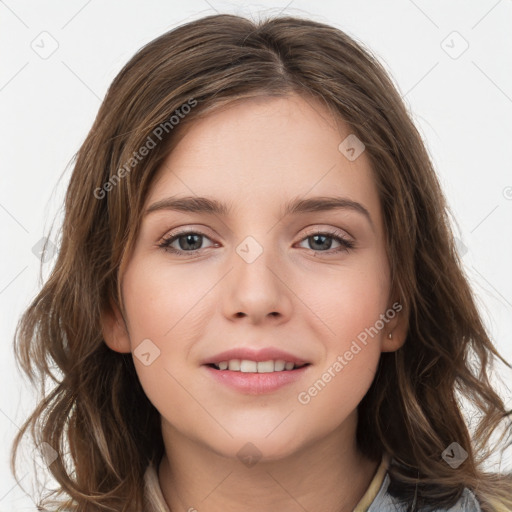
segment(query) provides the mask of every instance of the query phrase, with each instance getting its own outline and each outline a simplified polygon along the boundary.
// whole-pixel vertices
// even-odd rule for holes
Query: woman
[[[287,17],[257,23],[232,15],[215,15],[189,23],[158,37],[138,52],[114,80],[78,156],[68,189],[60,253],[53,273],[20,322],[16,338],[17,357],[28,374],[49,375],[49,360],[58,366],[57,384],[27,421],[15,441],[14,452],[25,431],[34,425],[37,442],[54,451],[47,465],[61,487],[56,494],[59,510],[168,510],[209,511],[239,509],[250,511],[512,510],[511,481],[480,469],[491,435],[509,417],[503,402],[487,380],[488,367],[499,355],[485,331],[455,249],[446,203],[423,143],[391,81],[374,57],[340,30],[312,21]],[[471,436],[455,392],[467,398],[482,413],[477,428]],[[64,458],[67,446],[73,469]]]

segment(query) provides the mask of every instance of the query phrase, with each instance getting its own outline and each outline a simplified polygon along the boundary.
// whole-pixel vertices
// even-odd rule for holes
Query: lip
[[[304,364],[309,362],[290,353],[273,347],[268,347],[260,349],[253,349],[246,347],[238,347],[217,354],[201,362],[202,365],[215,364],[224,361],[228,361],[234,359],[242,359],[260,362],[271,360],[283,360],[287,362],[292,362],[298,365]]]
[[[210,366],[205,365],[201,367],[210,377],[223,384],[239,392],[250,395],[256,395],[268,393],[276,391],[301,379],[310,366],[309,364],[296,369],[269,373],[255,373],[225,370],[218,370]],[[230,358],[235,360],[235,357]]]

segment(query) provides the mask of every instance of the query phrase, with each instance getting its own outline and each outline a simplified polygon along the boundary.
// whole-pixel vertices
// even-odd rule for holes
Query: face
[[[104,339],[113,350],[133,353],[138,376],[147,396],[161,414],[164,430],[231,458],[249,441],[267,458],[281,458],[340,430],[356,416],[357,406],[371,385],[381,352],[399,349],[404,337],[395,298],[390,296],[390,280],[381,208],[369,161],[364,150],[356,159],[346,144],[338,147],[351,132],[334,121],[320,104],[293,95],[283,98],[262,98],[243,101],[195,122],[162,165],[149,193],[138,239],[121,278],[126,322],[124,326],[118,312],[104,318]],[[281,361],[293,362],[302,368],[280,371]],[[319,198],[327,200],[333,208],[310,202]],[[223,362],[229,369],[217,369],[210,365]],[[220,356],[231,349],[244,351]]]

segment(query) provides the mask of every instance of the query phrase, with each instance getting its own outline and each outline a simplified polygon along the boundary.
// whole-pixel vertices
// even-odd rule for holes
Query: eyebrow
[[[363,215],[374,230],[374,225],[369,211],[360,203],[344,197],[334,196],[327,196],[302,199],[294,199],[286,203],[282,211],[282,217],[289,215],[340,210],[351,210]],[[189,213],[202,213],[223,216],[228,216],[232,211],[230,206],[213,198],[194,196],[184,196],[182,197],[170,197],[157,201],[147,208],[144,214],[145,216],[153,212],[163,210],[171,210]]]

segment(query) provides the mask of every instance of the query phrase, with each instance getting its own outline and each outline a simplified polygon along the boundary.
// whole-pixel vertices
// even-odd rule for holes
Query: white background
[[[97,0],[39,1],[0,0],[0,134],[0,227],[2,240],[0,286],[1,335],[0,380],[0,512],[36,509],[15,483],[7,464],[12,435],[33,405],[35,393],[25,384],[13,362],[12,339],[17,319],[39,288],[40,259],[31,250],[47,232],[55,216],[59,227],[61,203],[70,172],[69,164],[88,132],[108,86],[123,65],[145,43],[177,25],[219,11],[256,16],[260,13],[300,15],[335,25],[369,47],[391,73],[425,139],[457,222],[463,260],[487,325],[497,347],[508,360],[512,361],[512,175],[511,171],[512,151],[512,0],[453,1],[449,2],[416,0],[376,1],[277,1],[254,4],[210,0],[101,2]],[[512,406],[510,388],[502,387],[503,398]],[[53,260],[43,263],[43,276],[47,276]],[[506,386],[512,384],[510,373],[501,373]],[[57,47],[51,55],[44,54]]]

